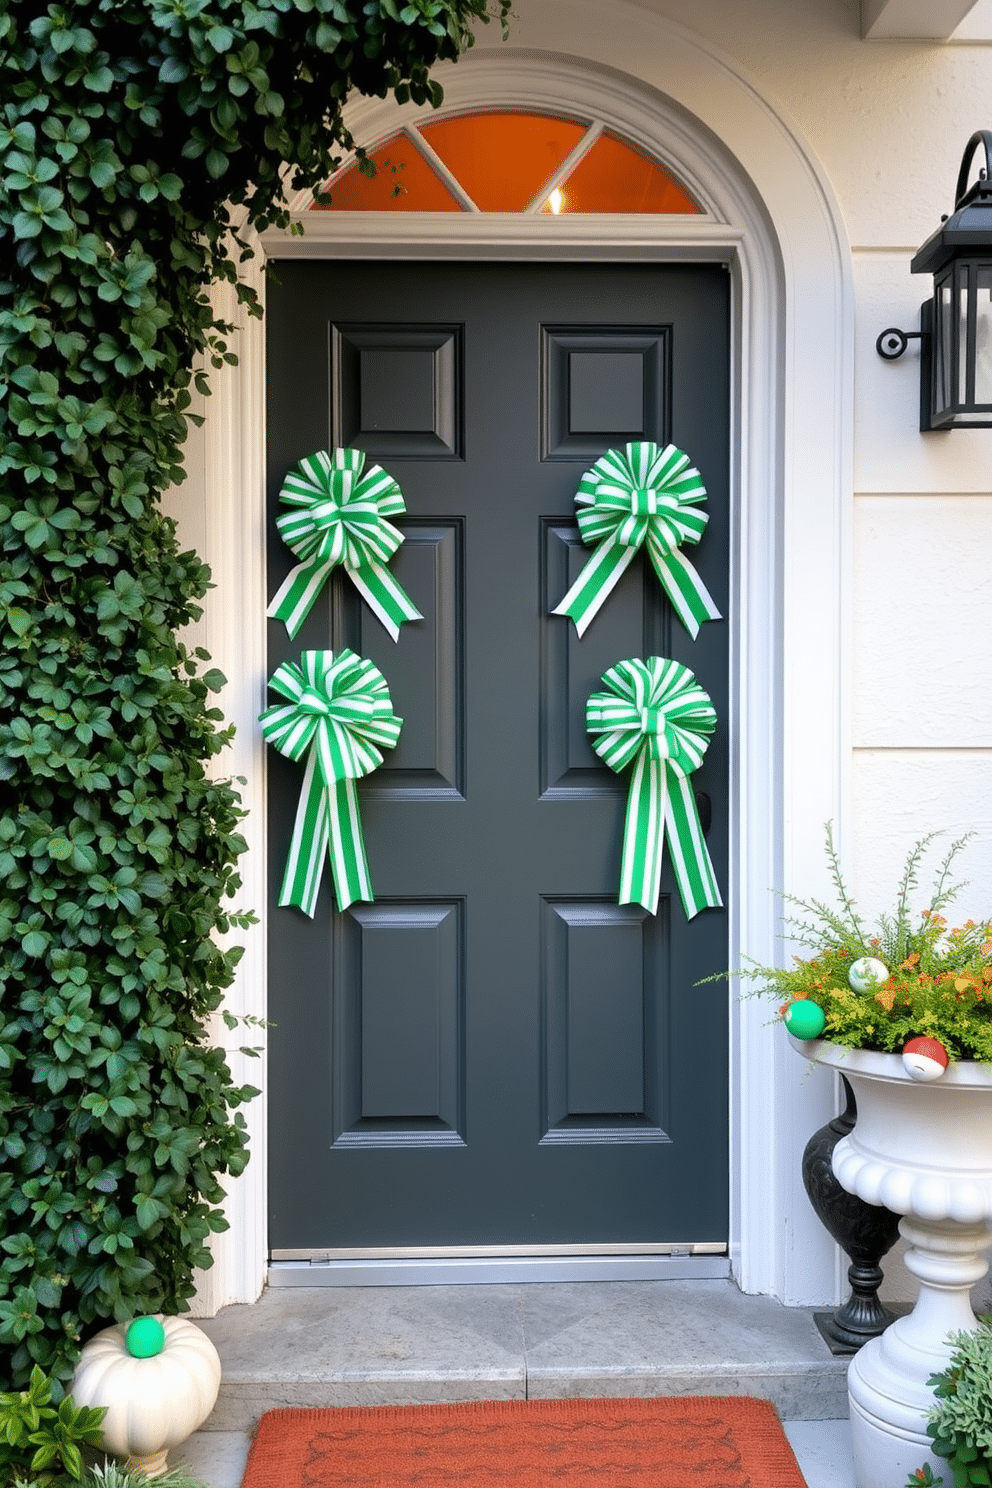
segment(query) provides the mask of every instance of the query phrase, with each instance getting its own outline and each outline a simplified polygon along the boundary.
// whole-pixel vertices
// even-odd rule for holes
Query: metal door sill
[[[268,1271],[269,1287],[463,1285],[484,1284],[726,1279],[731,1271],[725,1247],[707,1243],[682,1246],[616,1246],[506,1247],[498,1252],[480,1247],[440,1248],[431,1252],[400,1250],[389,1251],[293,1253],[291,1258],[271,1260]]]

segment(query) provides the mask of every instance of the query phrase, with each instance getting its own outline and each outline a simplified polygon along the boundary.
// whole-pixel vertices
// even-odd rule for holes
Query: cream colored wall
[[[857,5],[835,0],[754,4],[648,4],[644,6],[702,31],[743,63],[801,124],[839,199],[850,234],[856,288],[853,591],[851,624],[852,716],[851,824],[847,859],[859,901],[867,911],[883,907],[909,846],[926,831],[945,830],[944,845],[969,830],[975,834],[961,858],[960,914],[992,915],[992,430],[923,435],[918,432],[919,362],[912,347],[898,363],[885,363],[874,349],[878,333],[890,325],[915,330],[928,281],[909,272],[911,255],[950,209],[961,154],[973,130],[992,127],[992,0],[983,0],[953,41],[943,45],[909,42],[862,42],[857,35]],[[883,1298],[892,1302],[913,1299],[918,1286],[902,1264],[902,1241],[884,1262]],[[989,1306],[987,1283],[975,1305]]]
[[[639,0],[643,7],[701,33],[748,69],[759,88],[797,122],[830,180],[848,227],[857,295],[855,363],[854,585],[851,620],[852,716],[851,824],[845,854],[860,902],[867,910],[882,907],[911,844],[927,830],[947,829],[946,841],[969,830],[976,834],[960,860],[961,876],[970,881],[959,902],[961,914],[992,914],[992,432],[918,433],[919,359],[913,344],[899,363],[885,363],[875,352],[875,339],[886,326],[916,329],[929,280],[909,273],[911,255],[950,210],[963,148],[976,128],[992,128],[992,0],[982,0],[950,43],[860,40],[857,0]]]

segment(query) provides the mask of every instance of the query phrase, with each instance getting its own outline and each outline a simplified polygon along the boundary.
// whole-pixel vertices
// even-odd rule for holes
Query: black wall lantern
[[[954,211],[919,249],[911,262],[911,272],[934,275],[934,296],[921,307],[921,331],[907,333],[894,328],[883,331],[875,345],[880,355],[891,360],[901,355],[910,339],[921,338],[920,431],[992,427],[992,130],[977,131],[967,144],[958,178]],[[970,190],[967,181],[977,148],[984,147],[985,165]]]

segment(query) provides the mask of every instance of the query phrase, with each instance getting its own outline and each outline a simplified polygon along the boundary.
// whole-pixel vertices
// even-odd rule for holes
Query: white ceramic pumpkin
[[[138,1319],[132,1339],[139,1335],[138,1351],[148,1355],[136,1357],[128,1345],[129,1325],[116,1325],[101,1331],[85,1344],[72,1382],[72,1395],[77,1405],[108,1408],[102,1423],[102,1446],[152,1477],[165,1472],[167,1453],[187,1439],[207,1418],[216,1402],[221,1378],[221,1364],[216,1349],[204,1332],[185,1318],[157,1316],[158,1330],[150,1318]]]

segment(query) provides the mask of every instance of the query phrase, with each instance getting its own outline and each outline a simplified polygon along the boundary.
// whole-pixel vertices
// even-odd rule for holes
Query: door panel
[[[727,987],[694,984],[726,964],[726,918],[719,909],[686,920],[667,864],[658,915],[616,903],[627,782],[601,764],[585,731],[585,701],[607,667],[626,656],[669,655],[691,667],[713,699],[721,723],[695,781],[718,879],[727,888],[727,623],[709,622],[692,643],[639,554],[580,642],[570,621],[549,613],[588,558],[573,515],[578,478],[605,449],[642,437],[686,448],[707,484],[710,527],[691,557],[726,614],[728,535],[728,277],[720,267],[448,264],[320,264],[281,262],[269,292],[269,580],[273,592],[294,561],[273,527],[283,476],[305,453],[343,443],[363,448],[399,481],[409,510],[392,570],[423,613],[393,644],[339,569],[294,643],[271,621],[269,669],[309,648],[351,646],[382,669],[405,729],[383,766],[359,786],[376,901],[336,913],[326,870],[315,920],[275,905],[303,772],[270,751],[271,1244],[274,1249],[725,1240],[727,1184]]]

